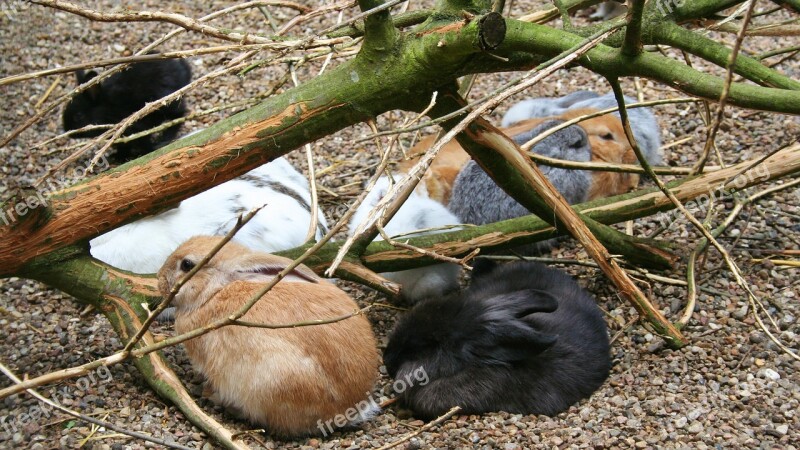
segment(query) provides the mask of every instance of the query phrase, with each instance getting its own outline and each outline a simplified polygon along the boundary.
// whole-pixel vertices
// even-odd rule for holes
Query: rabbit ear
[[[82,70],[77,70],[75,73],[78,85],[85,83],[90,80],[97,76],[97,72],[93,70],[85,72]],[[97,99],[100,95],[101,91],[101,87],[99,83],[92,86],[85,91],[89,96],[93,100]]]
[[[508,334],[501,338],[487,335],[480,345],[469,345],[465,348],[470,353],[481,360],[494,364],[506,365],[530,359],[534,355],[541,353],[554,345],[557,340],[557,336],[540,332],[529,326],[523,327],[510,327],[514,335]]]
[[[517,291],[496,295],[484,300],[489,306],[484,316],[489,320],[498,322],[512,318],[517,319],[521,319],[534,313],[541,312],[554,312],[558,307],[558,300],[550,293],[546,291],[535,289],[525,289]]]
[[[525,318],[531,314],[539,312],[554,312],[558,306],[557,300],[547,292],[531,289],[527,289],[510,293],[502,294],[484,300],[490,305],[478,319],[481,323],[483,332],[465,347],[467,351],[481,359],[503,364],[526,359],[551,347],[557,341],[557,336],[540,332]]]
[[[288,266],[288,264],[280,262],[265,261],[265,262],[243,269],[237,270],[238,274],[246,278],[250,278],[249,274],[267,276],[270,280],[276,276]],[[295,268],[286,275],[284,279],[287,281],[305,281],[314,283],[318,283],[321,279],[315,273],[306,266],[300,265]]]

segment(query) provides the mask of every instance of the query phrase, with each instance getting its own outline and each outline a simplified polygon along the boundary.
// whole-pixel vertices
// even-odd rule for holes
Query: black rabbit
[[[400,395],[401,400],[420,418],[431,419],[458,405],[467,415],[501,410],[512,413],[556,415],[576,402],[591,395],[607,378],[610,368],[609,342],[606,325],[600,310],[591,296],[566,274],[534,262],[516,262],[502,265],[483,259],[476,262],[471,286],[463,293],[423,300],[401,319],[391,334],[384,356],[387,372],[397,380],[424,379],[425,383],[411,383]],[[418,376],[424,370],[426,377]]]
[[[182,59],[166,59],[131,64],[127,69],[112,75],[98,84],[74,96],[64,109],[63,120],[65,131],[75,130],[89,125],[116,124],[142,108],[148,103],[158,100],[187,85],[191,78],[191,70],[188,63]],[[179,123],[156,134],[151,134],[127,143],[115,145],[115,159],[124,162],[146,154],[175,139],[180,127]],[[126,129],[124,135],[131,135],[157,126],[165,122],[185,116],[186,108],[183,99],[178,99],[143,117]],[[80,70],[76,72],[76,80],[79,85],[97,76],[95,71],[85,72]],[[75,134],[74,137],[96,137],[106,130],[96,130]]]

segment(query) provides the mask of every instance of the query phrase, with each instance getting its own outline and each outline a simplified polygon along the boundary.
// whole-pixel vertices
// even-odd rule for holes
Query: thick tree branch
[[[668,45],[688,52],[724,68],[728,63],[732,50],[719,42],[708,38],[698,33],[693,32],[671,22],[664,21],[658,26],[651,27],[652,39],[648,39],[648,44],[657,44]],[[785,89],[800,90],[800,83],[780,73],[765,66],[755,59],[739,53],[734,66],[735,73],[763,86],[768,86]]]
[[[622,53],[627,56],[632,57],[636,56],[642,52],[643,48],[642,38],[643,16],[645,4],[645,0],[628,0],[627,24],[624,41],[622,47]]]
[[[583,66],[607,78],[617,78],[633,76],[645,77],[668,85],[688,94],[714,101],[719,99],[725,83],[721,78],[701,72],[670,59],[656,54],[644,53],[632,60],[620,55],[619,51],[610,47],[600,45],[588,52],[579,62]],[[511,20],[507,20],[507,34],[504,43],[499,50],[503,56],[510,56],[511,62],[525,66],[525,61],[522,55],[537,55],[551,57],[566,49],[579,44],[583,38],[578,35],[557,30],[541,25]],[[753,109],[793,114],[800,114],[800,91],[762,87],[732,82],[728,99],[730,105]],[[477,60],[476,66],[488,62],[483,60]],[[537,60],[530,59],[528,65],[536,64]]]

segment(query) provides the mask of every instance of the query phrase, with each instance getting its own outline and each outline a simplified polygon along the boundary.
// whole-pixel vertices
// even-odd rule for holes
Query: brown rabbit
[[[622,163],[631,164],[638,162],[624,132],[621,122],[617,117],[608,114],[603,116],[582,121],[578,125],[588,134],[592,152],[592,162]],[[440,151],[421,181],[429,197],[444,204],[448,204],[455,179],[470,157],[455,140],[451,140]],[[592,184],[589,190],[589,200],[620,194],[630,191],[638,185],[639,176],[635,174],[614,172],[594,171],[592,175]],[[542,123],[553,120],[568,120],[598,111],[590,108],[569,110],[558,116],[526,119],[506,128],[501,128],[508,136],[513,137],[526,132]],[[422,140],[407,153],[411,157],[398,165],[400,171],[407,172],[417,161],[418,157],[425,153],[435,142],[435,134]]]
[[[267,427],[269,432],[283,436],[317,434],[324,429],[320,424],[340,416],[365,400],[377,379],[379,358],[371,326],[362,314],[335,323],[295,328],[268,329],[239,326],[227,326],[185,342],[187,353],[195,369],[207,378],[208,388],[218,396],[222,404],[235,410],[252,423]],[[176,332],[184,333],[234,313],[292,260],[252,250],[230,241],[180,289],[173,302],[176,307]],[[325,282],[306,266],[300,265],[270,290],[241,319],[245,321],[267,324],[288,324],[310,320],[335,318],[356,311],[359,307],[346,293],[331,283]],[[220,237],[197,236],[183,243],[167,260],[158,274],[160,291],[166,296],[175,284],[221,241]],[[366,419],[368,414],[359,407],[360,419]]]

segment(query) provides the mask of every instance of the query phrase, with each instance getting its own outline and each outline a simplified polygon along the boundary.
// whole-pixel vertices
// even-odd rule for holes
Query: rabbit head
[[[602,116],[584,120],[578,124],[587,132],[592,150],[592,161],[616,164],[636,164],[638,160],[625,134],[621,121],[614,115],[607,114]],[[592,185],[588,196],[589,200],[626,193],[636,188],[639,182],[639,175],[634,173],[599,171],[593,171],[592,176]],[[597,112],[595,109],[587,108],[585,109],[573,109],[565,112],[560,117],[566,120]]]
[[[167,59],[134,63],[125,70],[113,74],[99,83],[74,96],[66,106],[62,117],[65,131],[70,131],[90,125],[117,124],[149,103],[156,101],[187,85],[191,78],[191,71],[187,62],[181,59]],[[115,145],[117,159],[125,161],[149,152],[169,141],[174,140],[181,125],[177,124],[155,134],[142,137],[128,143]],[[136,121],[126,129],[125,135],[131,135],[157,126],[167,121],[182,117],[187,112],[183,100],[179,99],[165,105]],[[79,85],[89,81],[98,74],[93,71],[88,72],[76,71],[76,80]],[[76,137],[93,137],[102,134],[101,129],[72,135]]]
[[[384,357],[387,373],[396,379],[401,371],[423,367],[431,378],[454,376],[467,368],[473,368],[484,365],[506,365],[527,355],[544,351],[555,342],[556,337],[538,333],[520,319],[537,312],[552,312],[558,307],[557,300],[547,293],[533,290],[524,290],[483,298],[465,293],[452,294],[446,297],[431,298],[416,305],[411,313],[403,317],[391,333]],[[497,343],[519,339],[525,341],[525,347],[505,348]]]
[[[243,246],[229,241],[180,289],[173,302],[179,313],[184,310],[192,310],[200,307],[224,287],[235,281],[244,281],[260,283],[268,282],[289,265],[292,261],[287,258],[260,252],[254,252]],[[224,239],[218,236],[196,236],[183,243],[172,253],[158,272],[159,288],[163,296],[167,296],[175,285]],[[321,279],[308,267],[300,265],[287,274],[283,281],[318,283]]]
[[[658,165],[662,164],[660,129],[656,117],[650,109],[642,107],[643,108],[632,108],[627,110],[632,131],[635,138],[646,160],[652,165]],[[598,110],[602,110],[619,106],[612,92],[595,98],[582,100],[573,104],[569,109],[580,109],[589,108]],[[637,102],[635,99],[625,96],[624,98],[626,105]],[[612,114],[619,119],[619,111]]]

